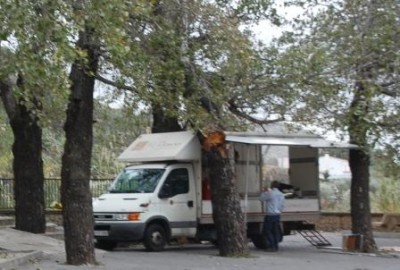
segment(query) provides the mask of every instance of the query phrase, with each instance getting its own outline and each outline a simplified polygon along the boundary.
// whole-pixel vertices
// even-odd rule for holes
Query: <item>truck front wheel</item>
[[[145,232],[144,239],[144,245],[147,251],[159,251],[163,250],[167,242],[165,230],[164,229],[161,225],[157,224],[152,224],[150,225],[149,225]]]

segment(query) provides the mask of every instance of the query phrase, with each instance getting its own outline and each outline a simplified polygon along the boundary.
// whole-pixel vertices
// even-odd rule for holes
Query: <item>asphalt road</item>
[[[377,254],[364,254],[343,252],[340,247],[343,236],[339,233],[329,233],[324,234],[333,246],[328,248],[317,248],[312,246],[298,235],[287,236],[281,244],[279,253],[269,253],[256,249],[250,244],[250,256],[246,258],[226,258],[218,256],[218,250],[210,244],[186,245],[179,245],[169,246],[165,251],[156,253],[146,252],[141,245],[115,249],[117,250],[110,252],[103,252],[97,255],[99,265],[93,266],[81,266],[77,267],[64,264],[66,254],[56,254],[48,255],[42,259],[30,261],[18,267],[19,270],[76,269],[103,269],[178,270],[213,270],[236,269],[257,270],[264,269],[273,270],[277,269],[282,270],[335,270],[340,269],[347,270],[400,270],[400,253],[397,251],[400,245],[400,239],[392,236],[380,237],[375,238],[379,247],[385,250]]]

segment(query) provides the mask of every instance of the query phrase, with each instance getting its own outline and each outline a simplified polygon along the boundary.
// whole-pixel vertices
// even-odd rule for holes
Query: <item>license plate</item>
[[[97,236],[108,236],[109,235],[109,231],[94,231],[94,235]]]

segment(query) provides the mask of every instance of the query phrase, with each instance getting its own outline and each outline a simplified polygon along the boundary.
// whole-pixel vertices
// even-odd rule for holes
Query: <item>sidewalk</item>
[[[59,254],[64,253],[64,245],[63,241],[51,237],[38,234],[34,234],[16,230],[9,228],[2,228],[0,231],[0,269],[6,269],[15,267],[28,261],[48,255]]]
[[[57,239],[44,235],[40,235],[19,231],[9,228],[2,228],[0,231],[0,270],[13,269],[70,269],[83,268],[73,266],[63,265],[65,258],[64,244],[63,240]],[[118,249],[114,252],[107,252],[100,250],[96,250],[96,258],[100,261],[100,266],[81,266],[85,269],[91,268],[108,269],[117,269],[111,266],[126,261],[127,266],[134,261],[136,265],[142,260],[147,269],[158,269],[163,266],[164,256],[171,256],[176,259],[175,264],[193,263],[197,260],[202,260],[199,256],[207,256],[228,265],[230,264],[237,265],[252,263],[250,266],[242,266],[248,269],[254,268],[258,263],[263,262],[239,261],[240,259],[213,258],[217,254],[217,250],[211,245],[207,246],[195,245],[186,245],[184,246],[174,246],[167,248],[166,252],[156,253],[144,252],[143,247],[139,246]],[[321,258],[319,263],[323,265],[324,263],[323,253],[352,254],[341,250],[342,240],[342,233],[322,232],[323,236],[332,243],[332,246],[324,248],[317,248],[312,246],[298,234],[285,237],[280,246],[282,251],[275,255],[284,261],[287,261],[296,257],[300,258],[309,257],[315,261],[315,258]],[[375,254],[370,254],[352,253],[360,257],[385,256],[389,258],[400,258],[400,234],[395,234],[375,233],[375,239],[382,252]],[[256,258],[261,257],[261,260],[265,260],[264,256],[271,258],[271,255],[256,249],[252,245],[250,246],[251,256]],[[193,257],[191,262],[187,262],[188,258],[188,254]],[[206,268],[186,268],[184,269],[206,269]],[[400,260],[396,259],[396,265]]]

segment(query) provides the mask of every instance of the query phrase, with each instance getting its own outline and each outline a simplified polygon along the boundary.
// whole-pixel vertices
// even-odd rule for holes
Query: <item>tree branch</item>
[[[8,79],[4,80],[0,80],[0,95],[2,100],[9,119],[13,119],[17,116],[18,112],[18,107],[17,102],[13,94],[13,88],[16,84],[16,78],[10,77]]]
[[[395,91],[391,91],[387,89],[382,89],[382,94],[392,97],[397,97],[398,95],[399,94]]]
[[[239,110],[238,106],[235,104],[233,99],[230,99],[228,102],[229,106],[228,108],[231,112],[237,116],[247,120],[253,123],[260,125],[264,125],[278,122],[283,121],[285,120],[283,116],[277,119],[269,120],[264,120],[258,119],[247,114]]]
[[[137,91],[137,89],[133,87],[125,85],[121,85],[117,83],[116,82],[105,78],[98,74],[96,74],[95,78],[99,81],[105,84],[115,87],[119,89],[122,89],[134,92],[136,93]]]
[[[391,122],[377,122],[377,125],[384,128],[394,128],[399,126],[400,125],[400,121],[395,121]]]
[[[378,86],[380,86],[382,90],[381,91],[382,94],[392,97],[397,97],[399,94],[399,92],[395,90],[392,90],[392,91],[388,89],[387,88],[396,84],[400,82],[394,81],[392,81],[390,82],[383,83]]]

